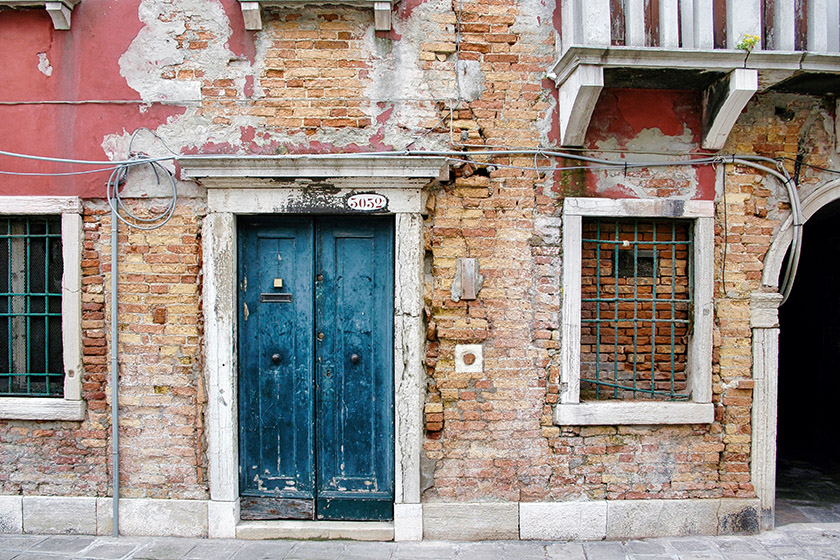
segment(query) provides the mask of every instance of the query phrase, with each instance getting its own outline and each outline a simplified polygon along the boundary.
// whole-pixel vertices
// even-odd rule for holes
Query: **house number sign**
[[[367,193],[363,194],[356,194],[349,197],[346,202],[348,208],[360,211],[374,211],[383,209],[387,207],[388,199],[383,195],[371,193]]]

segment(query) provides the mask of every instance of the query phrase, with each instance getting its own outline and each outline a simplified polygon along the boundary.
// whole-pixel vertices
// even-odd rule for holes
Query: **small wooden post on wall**
[[[476,300],[483,283],[483,277],[479,272],[478,258],[458,258],[456,271],[451,290],[451,296],[453,301],[457,302],[461,300]]]

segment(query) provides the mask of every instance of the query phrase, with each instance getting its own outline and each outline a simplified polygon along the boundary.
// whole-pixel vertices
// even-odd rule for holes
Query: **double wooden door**
[[[241,515],[243,519],[310,519],[383,520],[392,518],[394,489],[393,334],[394,229],[392,217],[256,217],[240,220],[238,246],[239,274],[238,292],[239,432]]]

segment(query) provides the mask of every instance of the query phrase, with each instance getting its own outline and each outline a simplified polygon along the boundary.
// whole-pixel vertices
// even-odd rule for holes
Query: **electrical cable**
[[[170,156],[158,158],[149,158],[139,161],[137,159],[121,160],[84,160],[60,158],[24,154],[0,150],[0,155],[4,156],[30,160],[83,165],[96,165],[119,166],[124,165],[128,166],[139,165],[143,165],[151,161],[167,161],[175,159],[175,156]]]
[[[123,222],[132,228],[147,231],[162,227],[171,219],[177,204],[177,189],[174,176],[159,162],[175,158],[153,158],[143,153],[133,152],[132,147],[137,134],[141,131],[149,132],[165,146],[168,151],[173,152],[157,134],[146,128],[139,128],[132,133],[128,144],[129,159],[122,162],[112,172],[106,184],[106,197],[111,210],[111,358],[111,368],[112,380],[111,384],[112,438],[112,529],[114,538],[119,536],[119,463],[120,459],[119,446],[119,331],[118,327],[119,315],[119,283],[118,264],[119,222]],[[140,216],[133,212],[124,204],[120,194],[120,186],[124,184],[130,171],[144,165],[149,165],[156,176],[157,184],[161,185],[161,174],[168,179],[171,190],[168,206],[159,212],[150,211],[150,217]]]
[[[706,165],[719,164],[725,160],[732,163],[752,167],[775,177],[781,182],[787,191],[791,206],[793,221],[793,240],[787,268],[779,289],[785,302],[790,294],[798,265],[801,250],[803,218],[796,185],[779,159],[751,155],[707,156],[667,161],[646,161],[632,162],[611,160],[573,153],[539,149],[515,149],[464,151],[447,150],[425,151],[413,151],[406,149],[399,151],[333,154],[311,154],[299,156],[275,156],[279,159],[304,158],[316,160],[322,158],[339,159],[417,157],[442,157],[452,161],[466,161],[479,166],[507,167],[534,170],[534,166],[512,166],[505,164],[473,161],[474,157],[498,157],[509,156],[554,157],[583,162],[590,165],[546,168],[537,172],[584,168],[592,170],[607,169],[627,169]],[[178,155],[167,146],[172,156],[153,158],[144,154],[130,154],[130,159],[119,161],[100,161],[54,158],[21,154],[0,150],[0,155],[42,161],[89,165],[117,165],[108,181],[108,202],[120,221],[140,229],[153,229],[162,225],[172,217],[177,201],[177,191],[174,178],[160,163],[166,161],[180,161],[225,158],[244,160],[265,157],[261,156]],[[129,211],[120,198],[119,185],[124,181],[129,169],[142,165],[150,165],[154,171],[159,185],[161,173],[169,179],[172,191],[169,207],[149,218],[142,218]],[[130,146],[138,132],[146,130],[162,141],[155,133],[148,129],[138,129],[132,134]],[[761,163],[772,163],[776,169],[766,166]],[[120,215],[120,209],[129,219]]]
[[[766,157],[745,155],[733,156],[724,158],[731,163],[753,167],[777,178],[786,189],[791,206],[793,239],[791,243],[791,248],[788,254],[787,265],[784,277],[779,285],[779,291],[782,295],[782,301],[780,305],[785,303],[789,297],[792,290],[801,254],[802,238],[802,227],[804,223],[797,187],[782,164],[780,160]],[[773,169],[757,162],[764,162],[773,163],[777,169]]]
[[[113,171],[117,167],[111,167],[107,168],[104,168],[92,170],[72,172],[51,173],[27,172],[0,171],[0,175],[29,176],[51,177],[56,176],[71,176],[91,174],[110,171]]]

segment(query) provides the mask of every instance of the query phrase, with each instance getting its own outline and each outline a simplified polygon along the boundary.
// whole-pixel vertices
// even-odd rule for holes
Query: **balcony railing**
[[[684,89],[701,91],[703,96],[703,148],[722,149],[732,127],[746,104],[756,92],[770,90],[792,93],[833,96],[840,90],[840,0],[559,0],[561,4],[561,53],[548,74],[558,85],[558,116],[562,145],[578,146],[583,144],[590,117],[603,87],[627,87],[643,89]]]
[[[706,50],[721,49],[738,49],[746,37],[758,37],[754,50],[781,51],[806,51],[818,53],[840,53],[840,0],[562,0],[561,11],[563,52],[574,46],[608,47],[616,46]]]

